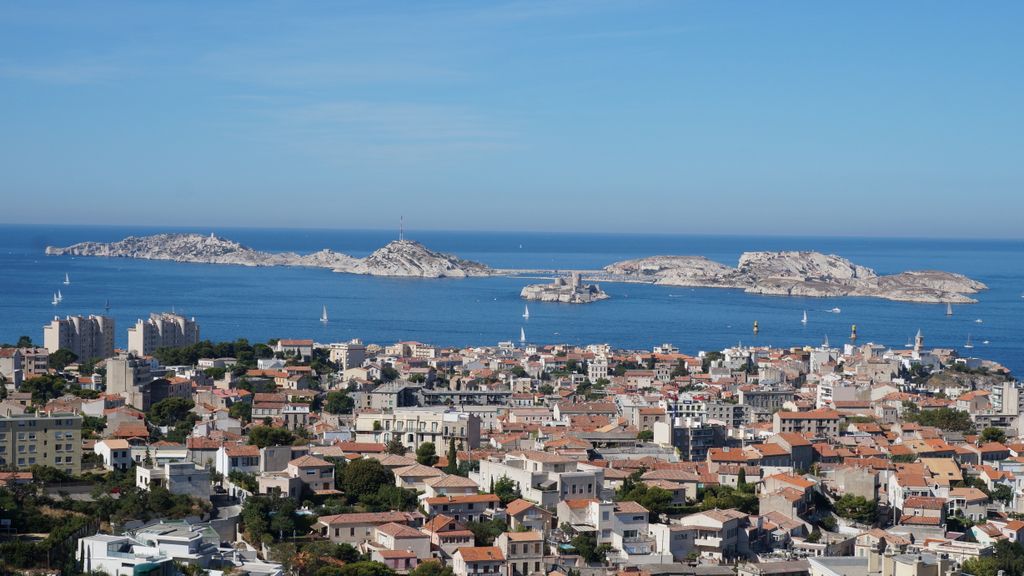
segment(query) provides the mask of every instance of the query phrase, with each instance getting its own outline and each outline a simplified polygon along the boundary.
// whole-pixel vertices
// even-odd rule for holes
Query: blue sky
[[[410,228],[906,236],[1021,237],[1024,193],[1024,37],[1018,28],[1024,14],[1021,2],[768,2],[613,0],[486,2],[103,2],[89,3],[5,2],[0,14],[0,222],[390,228],[403,213]]]

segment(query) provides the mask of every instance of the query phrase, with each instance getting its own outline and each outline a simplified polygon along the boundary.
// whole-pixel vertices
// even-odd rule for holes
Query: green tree
[[[153,404],[147,414],[148,419],[154,424],[160,426],[166,426],[171,425],[185,418],[195,406],[194,402],[190,399],[177,397],[170,397]]]
[[[915,422],[924,426],[936,427],[943,430],[962,432],[968,432],[973,430],[974,426],[969,414],[963,411],[945,407],[943,408],[912,411],[904,412],[904,419],[908,421]]]
[[[1005,576],[1024,576],[1024,549],[1019,544],[1004,540],[1000,540],[995,543],[993,555],[968,559],[964,561],[962,568],[963,573],[975,576],[996,576],[1001,570]]]
[[[641,430],[637,435],[637,439],[642,442],[648,442],[653,441],[653,437],[654,435],[652,430]]]
[[[503,520],[495,519],[478,522],[466,522],[466,528],[473,533],[477,546],[489,546],[493,544],[495,538],[507,530],[507,526]]]
[[[649,513],[649,521],[658,522],[661,514],[669,512],[673,505],[673,497],[671,492],[656,486],[649,486],[641,482],[624,482],[623,487],[616,495],[617,501],[633,501],[647,509]]]
[[[23,381],[18,391],[31,393],[33,402],[37,404],[44,404],[50,400],[57,398],[63,395],[67,388],[67,383],[62,377],[46,374]]]
[[[427,466],[433,466],[439,459],[436,453],[435,445],[431,442],[422,442],[416,450],[416,459],[418,463]]]
[[[396,438],[392,438],[386,445],[386,449],[387,453],[395,455],[404,456],[408,449],[400,439]]]
[[[1003,484],[997,484],[991,492],[990,496],[992,500],[1000,501],[1006,504],[1010,504],[1013,499],[1013,492],[1011,488]]]
[[[428,560],[421,563],[415,568],[409,572],[409,576],[454,576],[451,566],[447,566],[436,560]]]
[[[541,385],[538,389],[540,393],[546,396],[554,393],[554,387],[550,384],[546,383]]]
[[[374,459],[364,458],[352,462],[345,465],[341,473],[340,484],[344,489],[350,502],[355,502],[361,494],[377,494],[381,486],[394,485],[395,480],[393,472]]]
[[[48,366],[53,369],[58,371],[62,370],[67,366],[74,363],[78,360],[78,356],[71,351],[63,348],[50,354],[48,358]]]
[[[418,505],[417,494],[415,490],[401,488],[392,484],[382,485],[373,493],[358,494],[358,502],[370,512],[380,512],[396,510],[407,511],[415,511]]]
[[[251,422],[252,416],[252,403],[245,401],[240,401],[232,404],[229,409],[229,416],[236,419],[240,420],[244,423]]]
[[[248,443],[262,448],[267,446],[284,445],[290,445],[295,441],[295,437],[293,433],[287,429],[268,426],[255,426],[250,430]]]
[[[353,399],[344,391],[337,390],[328,392],[324,404],[324,410],[332,414],[351,414],[354,408],[355,403]]]
[[[835,513],[841,517],[858,523],[872,525],[877,517],[877,506],[876,502],[872,500],[868,500],[861,496],[855,496],[850,494],[846,494],[837,500],[834,505]]]
[[[754,494],[723,485],[717,486],[706,486],[699,494],[700,510],[708,510],[716,508],[723,509],[736,509],[747,514],[757,514],[759,509],[758,497]]]
[[[983,442],[996,442],[1001,443],[1006,440],[1006,435],[1004,431],[998,428],[992,427],[986,427],[981,433],[980,437]]]
[[[492,493],[498,496],[503,506],[515,500],[522,498],[521,492],[515,482],[505,475],[494,483],[494,487]]]
[[[395,572],[384,564],[372,561],[359,561],[341,566],[340,571],[338,576],[395,576]]]
[[[18,348],[27,348],[34,347],[31,337],[22,335],[18,340],[15,346]]]
[[[450,438],[448,451],[446,460],[447,460],[444,470],[445,474],[457,474],[458,470],[458,462],[456,446],[454,438]]]
[[[596,536],[592,533],[579,534],[571,540],[571,545],[584,560],[587,564],[602,563],[605,561],[607,553],[611,548],[608,544],[597,545]]]

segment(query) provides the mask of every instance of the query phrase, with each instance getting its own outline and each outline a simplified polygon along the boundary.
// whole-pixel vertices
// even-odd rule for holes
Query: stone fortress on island
[[[580,272],[573,272],[567,280],[564,276],[557,277],[553,282],[546,284],[535,284],[524,287],[521,292],[521,297],[528,300],[536,300],[546,302],[555,302],[576,304],[593,302],[606,299],[610,297],[596,284],[582,284]]]

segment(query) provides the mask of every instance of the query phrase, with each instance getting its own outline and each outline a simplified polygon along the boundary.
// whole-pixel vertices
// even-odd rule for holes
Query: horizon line
[[[1024,242],[1024,237],[969,235],[958,236],[888,235],[870,235],[851,233],[825,234],[821,233],[799,234],[773,232],[747,233],[640,231],[543,230],[533,229],[431,228],[406,228],[406,232],[486,234],[516,234],[585,235],[656,237],[784,238],[803,239],[857,239],[880,240],[943,240]],[[172,225],[89,223],[28,223],[0,222],[0,227],[113,228],[128,228],[162,230],[203,230],[215,233],[219,230],[252,231],[256,230],[346,232],[398,232],[399,228],[378,227],[374,228],[310,226],[266,226],[222,225],[211,226],[199,225]]]

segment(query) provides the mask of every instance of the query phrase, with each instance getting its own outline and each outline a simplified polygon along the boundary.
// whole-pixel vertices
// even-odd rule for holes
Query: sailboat
[[[70,281],[69,276],[66,272],[65,277],[65,278],[63,282],[64,285],[70,285]]]
[[[526,337],[524,328],[521,327],[520,339],[520,343],[526,344]]]
[[[322,314],[320,320],[320,322],[325,324],[329,321],[327,312],[326,305],[324,305],[322,310]]]
[[[802,318],[801,323],[805,325],[807,324],[808,320],[807,314],[806,310],[804,310]]]
[[[58,299],[57,294],[54,294],[53,297],[52,301],[52,305],[56,305],[59,304],[60,300]]]
[[[60,291],[61,290],[58,290],[56,296],[56,300],[59,302],[63,300],[63,297]]]
[[[953,314],[953,310],[951,304],[952,303],[947,303],[947,306],[945,315],[948,316],[952,316]]]
[[[964,348],[967,349],[973,349],[974,345],[971,343],[970,334],[968,334],[966,344],[965,342]]]
[[[523,318],[527,320],[529,319],[530,315],[529,308],[528,310],[528,305],[525,305],[525,309],[523,314]]]
[[[110,306],[109,299],[106,299],[105,302],[104,310],[108,312],[109,312],[110,308]]]

